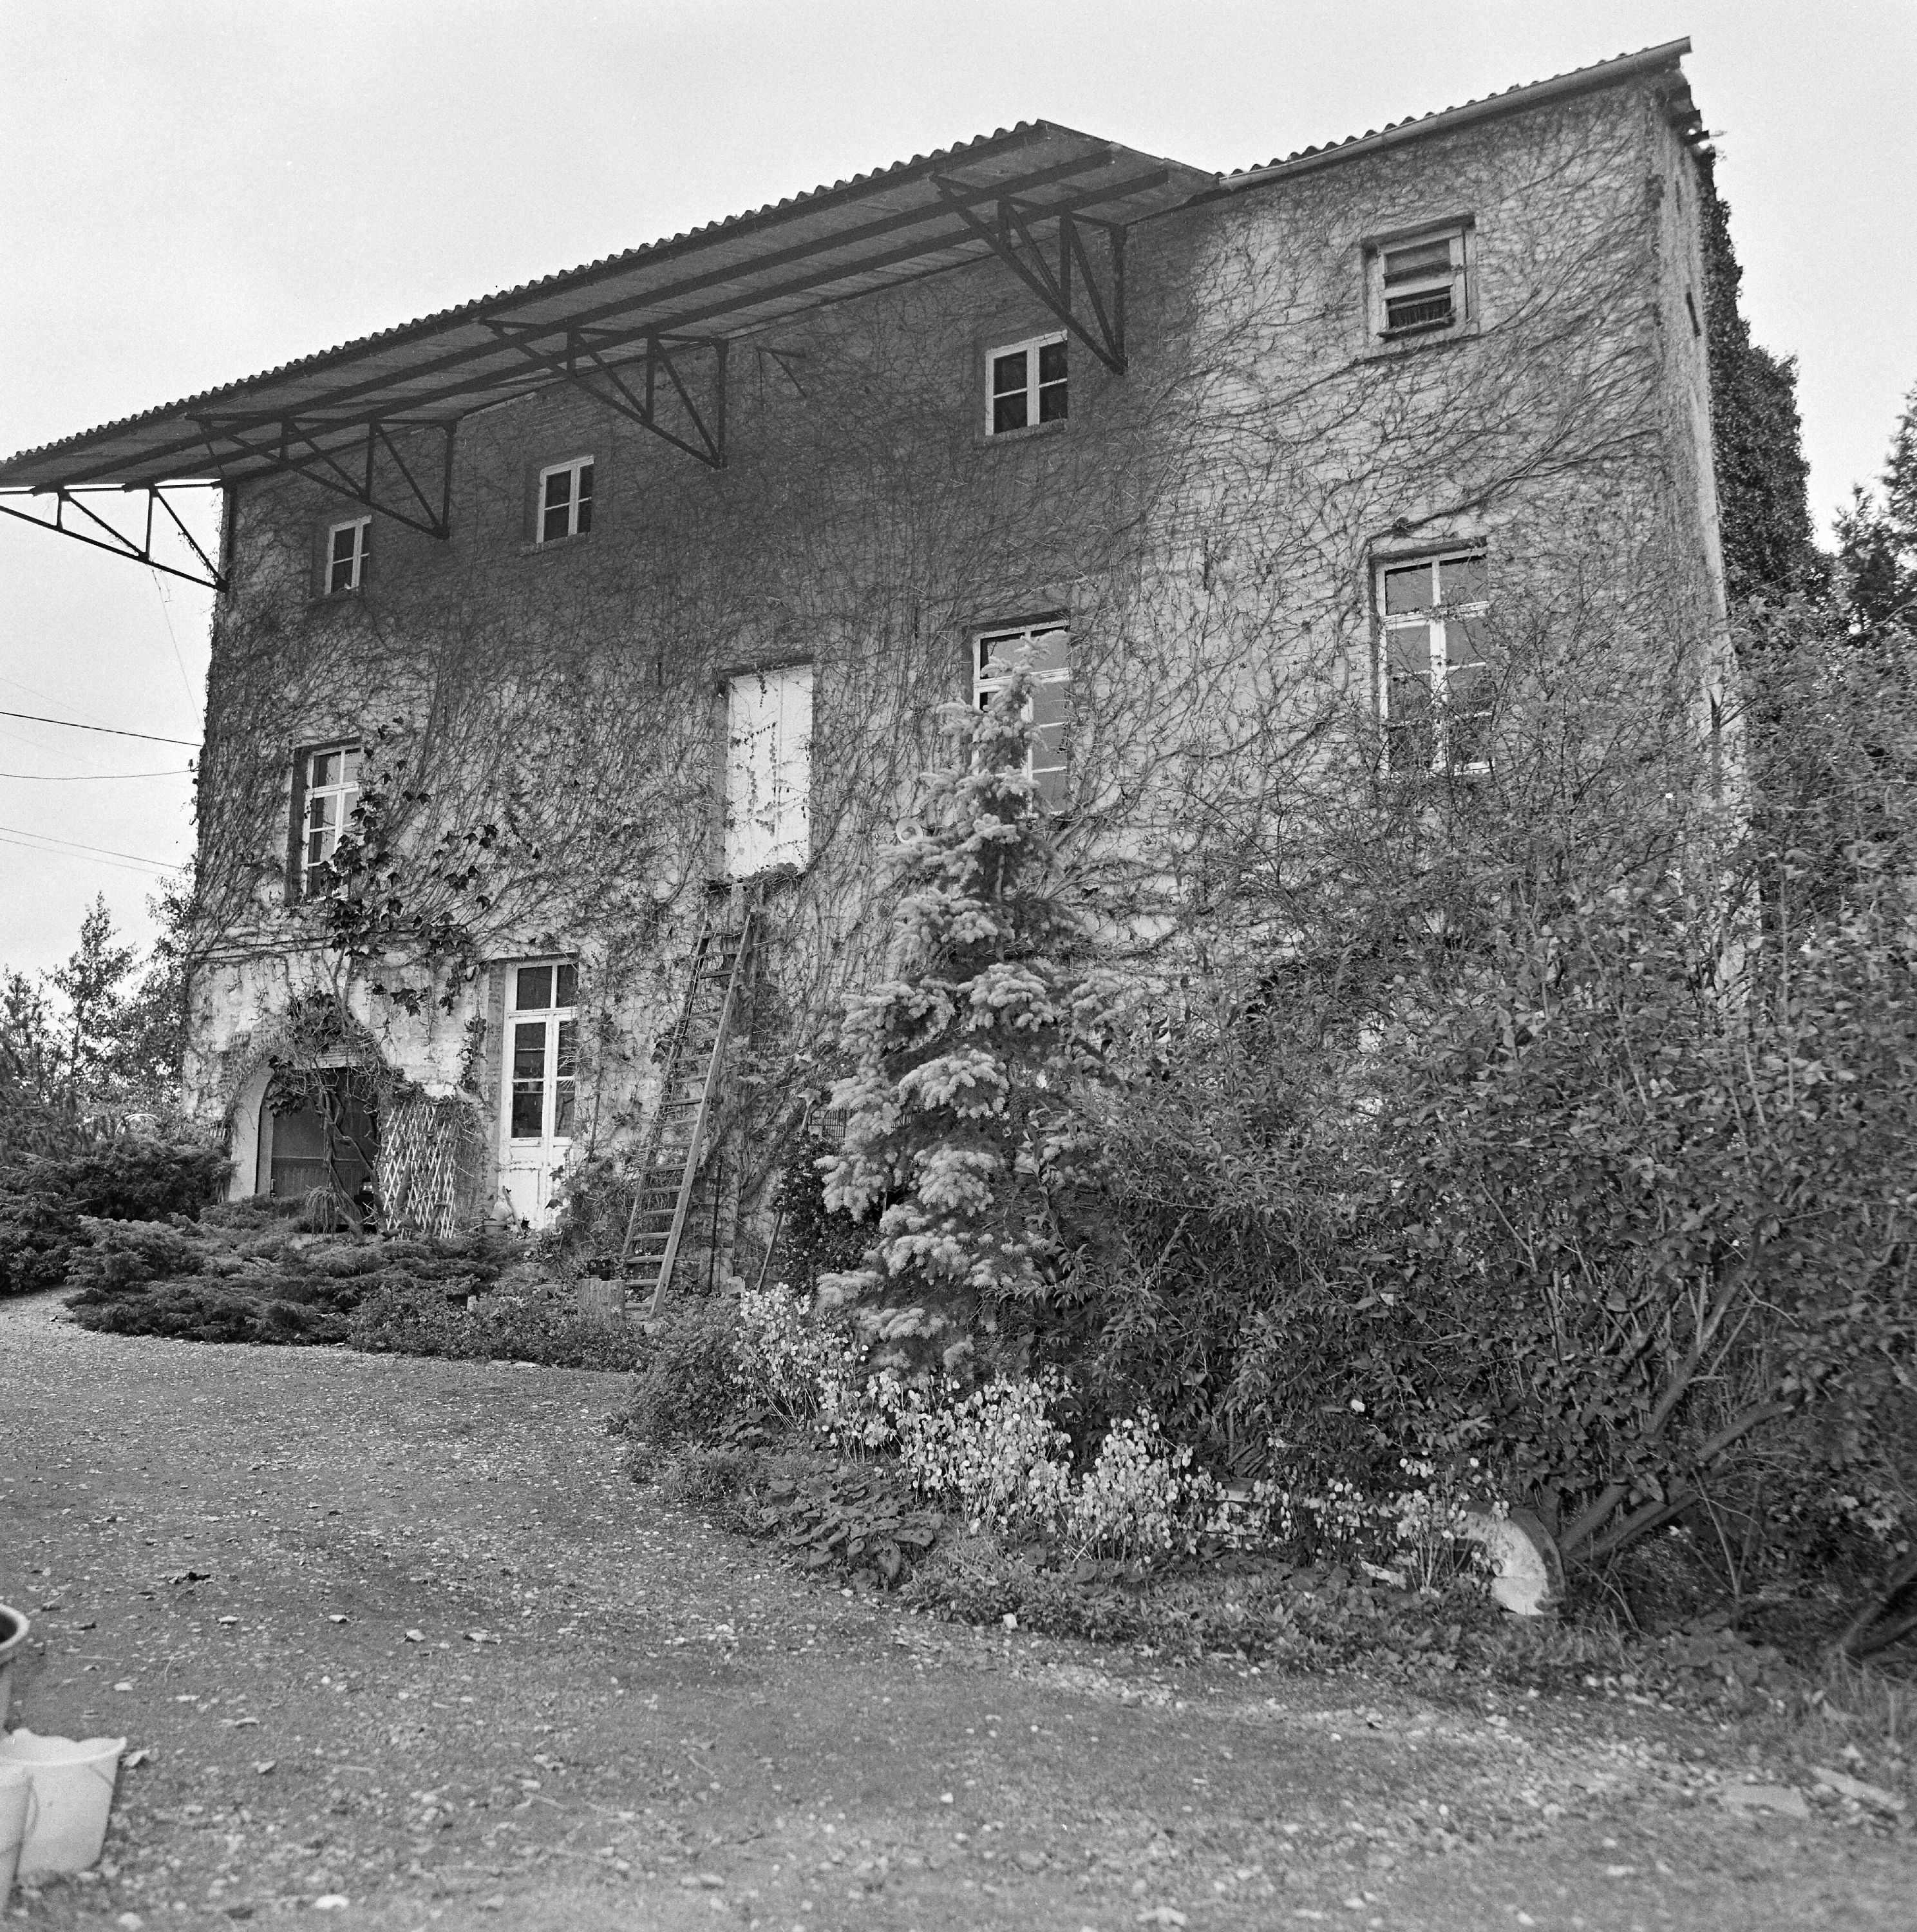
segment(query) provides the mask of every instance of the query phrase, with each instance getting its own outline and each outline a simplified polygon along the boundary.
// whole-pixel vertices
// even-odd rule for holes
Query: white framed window
[[[811,857],[809,818],[814,668],[809,663],[742,674],[728,680],[724,867],[727,878],[746,879],[783,864],[806,867]]]
[[[511,1064],[507,1100],[507,1138],[513,1143],[564,1143],[572,1138],[576,1115],[578,1063],[577,1046],[578,968],[575,962],[554,961],[514,967],[507,1021]]]
[[[982,710],[1002,688],[1014,666],[1023,662],[1034,680],[1026,715],[1038,728],[1028,756],[1028,772],[1037,782],[1040,798],[1054,809],[1064,802],[1066,776],[1064,734],[1069,714],[1070,630],[1064,620],[1050,620],[1035,624],[981,632],[975,638],[972,660],[974,703]]]
[[[987,356],[986,434],[997,436],[1067,418],[1069,394],[1066,336],[1061,332],[992,350]]]
[[[1387,730],[1390,768],[1396,772],[1467,772],[1488,770],[1493,691],[1486,655],[1486,559],[1483,550],[1469,548],[1407,562],[1382,562],[1377,567],[1377,604],[1382,626],[1379,705]]]
[[[1472,319],[1468,223],[1460,221],[1408,236],[1372,244],[1366,251],[1371,331],[1388,342],[1457,332]]]
[[[331,525],[328,534],[326,592],[329,596],[361,590],[369,556],[371,519],[370,516]]]
[[[298,884],[300,897],[309,897],[323,891],[326,882],[320,871],[332,857],[359,800],[363,752],[358,745],[342,744],[313,749],[302,754],[300,772]]]
[[[592,457],[582,457],[542,469],[539,473],[538,542],[542,544],[589,533],[592,526],[595,464]]]

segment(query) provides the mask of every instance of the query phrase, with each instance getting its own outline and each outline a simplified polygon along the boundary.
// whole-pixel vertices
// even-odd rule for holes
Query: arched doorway
[[[380,1124],[376,1099],[362,1073],[343,1065],[309,1070],[295,1083],[281,1076],[270,1082],[260,1106],[256,1160],[256,1186],[276,1199],[307,1201],[314,1220],[355,1227],[362,1224],[376,1167]]]

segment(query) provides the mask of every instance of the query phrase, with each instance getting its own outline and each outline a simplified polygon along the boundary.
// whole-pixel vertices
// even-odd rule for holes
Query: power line
[[[193,767],[170,768],[161,771],[133,773],[88,772],[74,774],[32,774],[0,772],[0,779],[28,780],[39,782],[88,782],[102,779],[138,779],[191,774]]]
[[[198,749],[197,742],[111,728],[105,728],[38,715],[22,713],[10,710],[0,710],[0,716],[44,723],[69,728],[178,746],[191,749]]]
[[[28,829],[0,826],[0,836],[10,835],[10,842],[20,843],[25,841],[38,840],[50,845],[67,848],[84,854],[128,861],[162,872],[178,870],[182,862],[163,862],[110,848],[100,848],[32,832]]]

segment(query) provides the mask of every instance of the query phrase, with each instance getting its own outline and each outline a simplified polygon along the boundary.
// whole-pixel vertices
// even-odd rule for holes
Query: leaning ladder
[[[740,1004],[753,935],[754,910],[748,906],[736,933],[716,926],[710,914],[702,923],[695,944],[683,1001],[665,1060],[659,1102],[650,1124],[620,1256],[621,1271],[630,1294],[651,1291],[651,1312],[658,1313],[671,1279],[692,1202],[708,1124],[719,1090],[727,1043]]]

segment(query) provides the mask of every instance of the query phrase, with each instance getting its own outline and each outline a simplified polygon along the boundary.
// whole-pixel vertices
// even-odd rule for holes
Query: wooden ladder
[[[706,1129],[719,1091],[726,1046],[740,1007],[753,938],[754,910],[748,905],[735,932],[706,914],[696,939],[684,998],[664,1063],[658,1102],[648,1132],[620,1257],[620,1270],[629,1295],[650,1290],[650,1312],[658,1312],[672,1276],[694,1193]]]

